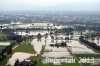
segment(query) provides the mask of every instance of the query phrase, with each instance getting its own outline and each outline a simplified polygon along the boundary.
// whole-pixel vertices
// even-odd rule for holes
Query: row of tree
[[[14,40],[16,42],[13,42],[9,45],[7,46],[3,49],[2,50],[0,53],[0,61],[4,60],[6,57],[6,55],[8,55],[12,53],[13,49],[14,46],[21,43],[21,42],[26,40],[28,38],[32,38],[30,37],[23,37],[19,35],[11,35],[7,36],[7,39],[10,40]]]
[[[80,36],[79,41],[83,42],[84,44],[88,44],[87,45],[92,47],[95,48],[95,49],[100,51],[100,46],[99,46],[95,43],[94,42],[90,42],[87,40],[85,40],[83,36]]]
[[[4,60],[6,57],[6,55],[8,55],[12,53],[12,49],[15,44],[16,43],[11,43],[11,44],[7,46],[3,49],[2,50],[0,53],[0,61]]]
[[[17,42],[19,44],[23,41],[24,41],[29,37],[24,37],[20,35],[9,35],[7,36],[8,40],[13,40]]]

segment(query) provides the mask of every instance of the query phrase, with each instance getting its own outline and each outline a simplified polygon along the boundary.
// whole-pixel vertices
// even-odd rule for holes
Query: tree
[[[36,59],[34,62],[35,66],[37,63]]]
[[[22,43],[23,39],[21,35],[9,35],[8,38],[10,40],[14,40],[18,43],[20,44],[21,41]]]
[[[82,31],[81,33],[81,37],[83,35]]]
[[[19,60],[17,59],[14,65],[14,66],[18,66],[19,64]]]
[[[49,34],[49,24],[47,24],[47,29]]]
[[[99,44],[99,37],[97,37],[97,44]]]
[[[50,35],[51,37],[53,33],[53,32],[51,30]]]
[[[51,36],[51,39],[54,40],[54,36]]]
[[[29,33],[29,31],[26,31],[26,33]]]
[[[39,32],[37,36],[38,41],[40,41],[41,43],[41,40],[42,36]]]
[[[73,36],[74,32],[73,34],[71,31],[70,36],[72,37],[70,37],[72,40]]]
[[[88,40],[89,39],[89,35],[85,35],[85,39]]]
[[[0,27],[1,29],[1,33],[2,31],[2,23]]]
[[[69,33],[67,31],[66,36],[69,36]]]
[[[2,61],[2,56],[0,52],[0,61]]]
[[[54,47],[54,44],[50,44],[51,47]]]
[[[99,41],[99,37],[97,37],[97,41]]]
[[[45,35],[46,39],[48,37],[48,33],[46,33]]]
[[[94,42],[94,38],[92,36],[91,41]]]
[[[1,61],[7,57],[5,55],[2,51],[0,54],[0,61]]]
[[[61,46],[64,46],[62,47],[66,46],[66,43],[62,42],[64,43],[61,43]]]

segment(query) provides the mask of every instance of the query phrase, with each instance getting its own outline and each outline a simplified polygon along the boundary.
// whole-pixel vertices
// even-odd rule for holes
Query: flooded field
[[[66,59],[70,58],[70,59],[74,57],[70,54],[70,53],[68,49],[70,49],[73,54],[93,54],[97,53],[94,51],[90,48],[89,48],[86,46],[80,43],[78,39],[79,39],[79,35],[74,35],[72,40],[61,40],[63,39],[59,40],[54,40],[52,43],[52,40],[50,36],[50,35],[45,39],[46,38],[42,37],[41,42],[38,42],[37,39],[33,39],[33,41],[31,42],[34,47],[34,48],[37,53],[38,54],[39,54],[43,46],[45,45],[45,49],[42,55],[41,55],[44,59],[42,61],[43,63],[47,63],[46,60],[46,58],[56,59],[54,58],[58,59],[61,58],[59,59],[68,58]],[[52,45],[57,43],[61,43],[62,42],[66,42],[67,46],[63,47],[59,47],[53,46],[53,47],[49,45],[52,44]],[[65,35],[60,35],[57,37],[61,37],[65,38]],[[58,65],[62,63],[61,62],[57,63],[59,64],[55,63]],[[55,64],[53,61],[51,62],[48,63],[53,63]]]

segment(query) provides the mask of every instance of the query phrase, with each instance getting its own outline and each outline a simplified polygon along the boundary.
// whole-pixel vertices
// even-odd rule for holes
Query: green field
[[[36,53],[32,45],[30,43],[28,44],[22,44],[18,46],[18,47],[14,49],[14,52],[19,52],[32,53]]]

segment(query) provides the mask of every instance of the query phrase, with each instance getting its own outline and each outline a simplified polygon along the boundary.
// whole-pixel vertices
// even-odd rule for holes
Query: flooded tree
[[[46,33],[45,36],[46,39],[48,37],[48,33]]]
[[[51,36],[51,43],[55,42],[54,41],[54,36]]]
[[[97,37],[97,41],[99,41],[99,37]]]
[[[37,39],[39,40],[36,40],[41,42],[42,35],[39,33],[38,32]]]
[[[91,40],[93,43],[95,39],[94,38],[93,36],[91,39]]]
[[[89,35],[85,35],[85,39],[88,40],[89,39]]]

